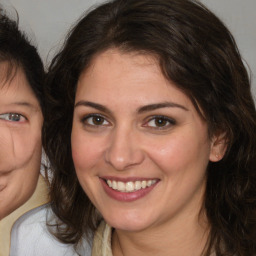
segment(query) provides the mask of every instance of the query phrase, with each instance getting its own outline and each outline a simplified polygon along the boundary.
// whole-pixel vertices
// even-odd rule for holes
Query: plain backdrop
[[[61,46],[67,32],[77,19],[92,6],[103,2],[103,0],[0,0],[0,1],[12,16],[16,16],[15,9],[18,12],[20,21],[20,26],[29,36],[37,46],[45,64],[47,66],[54,54]],[[255,13],[256,7],[256,0],[201,0],[204,4],[210,8],[217,16],[221,18],[228,27],[234,36],[244,60],[249,66],[252,72],[252,78],[253,92],[256,99],[256,17]]]

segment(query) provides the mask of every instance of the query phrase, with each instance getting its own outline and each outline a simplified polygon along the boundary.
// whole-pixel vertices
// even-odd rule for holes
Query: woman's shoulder
[[[34,209],[28,212],[19,218],[15,223],[12,229],[11,240],[11,247],[10,256],[35,256],[33,255],[42,256],[73,256],[78,255],[75,251],[72,245],[68,244],[64,244],[60,242],[48,231],[47,224],[47,220],[51,218],[56,218],[51,210],[49,205],[45,205]],[[86,251],[84,255],[90,255],[90,248],[89,244],[85,244]]]
[[[12,231],[16,230],[25,229],[29,227],[30,225],[43,227],[43,225],[42,224],[46,222],[46,217],[48,213],[50,210],[50,208],[48,204],[38,207],[33,209],[24,214],[19,218],[17,220],[14,225],[12,229]]]

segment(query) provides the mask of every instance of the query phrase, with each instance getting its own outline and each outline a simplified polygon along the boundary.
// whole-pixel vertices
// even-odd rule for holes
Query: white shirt
[[[75,252],[73,245],[68,244],[64,244],[58,241],[48,230],[46,224],[46,220],[50,215],[50,217],[54,216],[51,210],[49,205],[44,205],[30,211],[25,214],[16,221],[12,229],[11,238],[11,245],[10,256],[81,256],[91,256],[91,247],[87,241],[84,238],[79,248],[79,252]]]

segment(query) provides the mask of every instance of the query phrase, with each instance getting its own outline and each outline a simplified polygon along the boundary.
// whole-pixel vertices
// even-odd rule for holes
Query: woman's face
[[[209,160],[217,161],[216,148],[213,139],[208,138],[208,128],[194,107],[190,99],[163,76],[157,63],[152,57],[143,55],[122,53],[117,50],[113,49],[96,56],[89,68],[81,74],[78,84],[75,101],[72,135],[72,152],[74,164],[80,184],[92,202],[111,226],[121,230],[137,231],[166,224],[176,220],[184,224],[189,215],[193,218],[198,215],[202,202],[205,189],[206,171]]]
[[[0,123],[0,164],[0,219],[6,216],[27,201],[34,191],[37,183],[40,168],[41,150],[41,130],[43,119],[39,103],[28,83],[22,70],[18,69],[14,77],[4,84],[4,80],[7,65],[3,62],[0,66]]]

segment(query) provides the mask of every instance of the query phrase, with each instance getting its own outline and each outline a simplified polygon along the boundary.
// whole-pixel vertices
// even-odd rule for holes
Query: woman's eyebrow
[[[37,110],[38,108],[38,107],[31,103],[24,101],[16,101],[18,102],[13,102],[7,105],[22,106],[30,109]]]
[[[160,103],[156,103],[143,106],[137,109],[137,111],[139,114],[144,112],[151,111],[161,108],[178,108],[188,111],[188,109],[182,105],[176,103],[170,102],[162,102]],[[112,114],[112,113],[109,109],[104,106],[100,104],[88,101],[85,101],[81,100],[76,103],[74,107],[82,106],[86,106],[94,108],[100,111],[104,112],[108,114]]]
[[[112,113],[109,109],[104,106],[100,104],[88,101],[80,100],[82,101],[78,101],[75,105],[74,108],[81,106],[86,106],[94,108],[100,111],[104,112],[108,114],[112,114]]]
[[[142,107],[141,107],[136,111],[139,113],[148,112],[146,111],[151,111],[162,108],[178,108],[182,109],[186,111],[188,111],[188,110],[185,106],[172,102],[160,102],[162,103],[158,103],[146,105]]]

